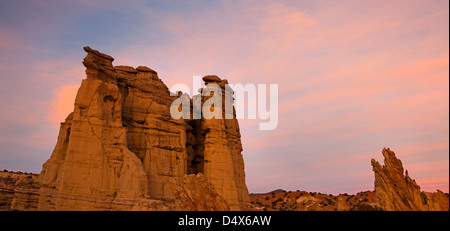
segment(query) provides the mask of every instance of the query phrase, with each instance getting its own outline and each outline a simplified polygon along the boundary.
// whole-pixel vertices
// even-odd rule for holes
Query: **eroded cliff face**
[[[75,100],[74,110],[61,125],[57,143],[49,160],[44,164],[40,177],[40,196],[37,210],[192,210],[192,208],[175,202],[184,197],[179,191],[180,183],[189,173],[194,174],[201,173],[202,177],[193,178],[187,181],[190,190],[207,188],[216,193],[214,201],[219,204],[209,203],[208,207],[196,206],[197,210],[225,210],[229,208],[233,210],[243,209],[249,200],[246,185],[239,130],[236,119],[195,120],[187,119],[173,119],[170,114],[170,106],[177,97],[171,96],[167,87],[158,77],[156,72],[147,67],[112,66],[113,58],[85,46],[87,54],[83,62],[87,77],[82,83]]]
[[[39,183],[37,174],[24,173],[8,172],[0,172],[0,210],[11,210],[28,211],[32,211],[36,210],[38,204],[39,196]]]
[[[414,180],[409,177],[408,170],[404,171],[402,163],[389,148],[385,148],[382,152],[384,158],[384,164],[382,167],[380,163],[372,159],[371,162],[375,176],[375,192],[378,203],[383,210],[390,211],[449,211],[449,197],[441,191],[439,189],[436,193],[422,192],[419,185]]]

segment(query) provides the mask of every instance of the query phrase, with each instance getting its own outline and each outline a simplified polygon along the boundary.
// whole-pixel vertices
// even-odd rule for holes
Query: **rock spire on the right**
[[[402,163],[389,148],[384,148],[382,152],[384,158],[384,164],[382,167],[379,162],[373,159],[372,158],[371,162],[375,176],[375,190],[376,198],[381,208],[386,211],[436,211],[449,210],[449,197],[440,190],[434,193],[424,192],[421,191],[419,186],[414,179],[410,179],[407,169],[404,175],[404,169]]]

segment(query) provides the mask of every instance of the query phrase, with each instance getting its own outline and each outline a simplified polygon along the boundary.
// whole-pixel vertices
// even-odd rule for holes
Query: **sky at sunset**
[[[39,173],[44,162],[49,158],[57,140],[59,125],[72,110],[75,94],[85,74],[82,60],[86,54],[82,48],[88,46],[114,57],[113,65],[147,66],[155,70],[168,87],[181,82],[192,87],[192,76],[215,74],[233,84],[278,84],[279,111],[278,128],[271,131],[259,131],[259,120],[240,119],[247,185],[250,192],[266,192],[277,188],[337,194],[373,190],[374,176],[370,162],[371,158],[383,162],[382,149],[388,147],[395,152],[409,173],[425,191],[449,191],[449,1],[445,0],[287,1],[106,1],[1,0],[0,5],[0,169]]]

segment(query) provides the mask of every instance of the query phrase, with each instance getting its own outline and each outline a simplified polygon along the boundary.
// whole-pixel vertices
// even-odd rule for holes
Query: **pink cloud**
[[[65,119],[69,113],[73,112],[74,108],[74,103],[75,99],[79,86],[80,85],[66,85],[59,88],[55,91],[55,97],[53,102],[52,103],[51,111],[49,113],[47,119],[51,122],[57,123],[64,122]]]
[[[12,50],[13,49],[17,49],[21,47],[23,43],[22,42],[20,38],[14,33],[10,30],[5,29],[0,27],[0,49],[8,49]]]
[[[438,189],[446,193],[450,192],[449,191],[449,186],[448,181],[449,183],[449,178],[448,176],[446,177],[434,177],[426,178],[416,179],[417,184],[420,186],[422,191],[431,192],[436,192],[437,188]]]

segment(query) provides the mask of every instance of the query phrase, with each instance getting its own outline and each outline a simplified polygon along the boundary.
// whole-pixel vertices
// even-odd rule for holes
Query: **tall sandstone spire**
[[[436,193],[422,192],[419,186],[414,179],[411,179],[407,170],[405,172],[401,160],[396,157],[394,152],[389,149],[384,148],[382,152],[384,159],[384,164],[382,167],[379,162],[372,159],[371,162],[375,176],[375,192],[377,201],[382,209],[386,211],[448,211],[449,207],[449,197],[439,190]]]
[[[245,176],[238,122],[235,118],[231,119],[173,119],[170,114],[170,106],[177,97],[171,96],[167,87],[159,78],[155,71],[147,67],[112,66],[113,58],[85,46],[84,50],[88,53],[83,62],[86,69],[87,78],[83,80],[75,100],[74,110],[61,125],[57,143],[49,160],[44,164],[40,177],[40,196],[37,210],[229,210],[243,210],[249,201],[248,191],[245,183]],[[224,81],[217,77],[216,82],[224,89]],[[201,97],[203,103],[207,98]],[[205,82],[210,78],[204,78]]]

